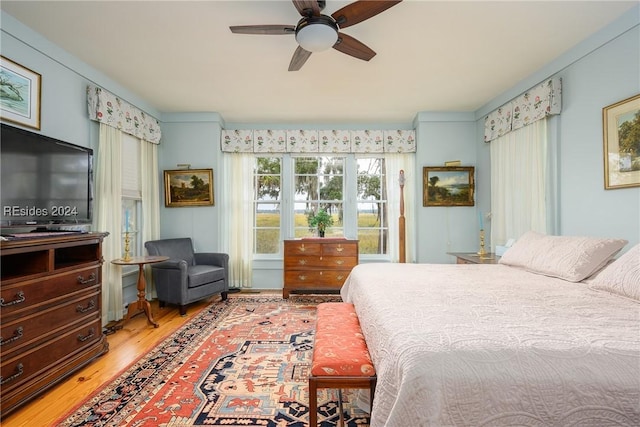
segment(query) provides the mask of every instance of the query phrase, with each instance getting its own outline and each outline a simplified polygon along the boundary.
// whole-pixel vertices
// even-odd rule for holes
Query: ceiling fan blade
[[[289,66],[288,71],[297,71],[304,65],[307,60],[311,55],[311,52],[307,51],[299,46],[294,53]]]
[[[351,26],[368,19],[380,13],[401,2],[403,0],[358,0],[338,10],[331,15],[336,21],[338,25],[341,29]]]
[[[243,34],[276,35],[295,34],[295,26],[287,25],[247,25],[245,26],[229,26],[230,30],[234,33]]]
[[[341,52],[359,59],[366,61],[368,61],[373,58],[377,53],[364,44],[356,39],[346,34],[342,33],[338,33],[338,40],[333,48]]]
[[[320,14],[320,8],[317,0],[291,0],[298,11],[302,16],[308,16],[309,9],[314,17]]]

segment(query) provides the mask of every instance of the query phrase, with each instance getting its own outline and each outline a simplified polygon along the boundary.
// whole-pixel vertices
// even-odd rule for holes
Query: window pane
[[[387,234],[387,230],[379,229],[373,229],[359,228],[358,232],[359,246],[359,254],[370,254],[374,255],[379,254],[386,254],[387,252],[386,248]]]
[[[385,164],[383,158],[358,158],[357,162],[358,208],[358,226],[359,250],[361,254],[387,254],[388,224],[386,196]]]
[[[294,237],[304,237],[317,235],[317,231],[309,225],[309,219],[323,209],[329,213],[333,220],[333,225],[326,229],[325,236],[344,236],[343,223],[344,169],[345,157],[293,157],[294,185]]]
[[[129,256],[138,256],[142,255],[142,243],[139,237],[142,230],[139,224],[141,216],[141,201],[136,199],[126,198],[122,198],[122,243],[123,257],[126,250],[125,243],[126,245],[125,239],[126,233],[128,233],[129,243]]]
[[[254,236],[254,246],[256,254],[275,254],[279,253],[281,235],[280,231],[281,223],[281,159],[276,157],[257,157],[254,172],[254,186],[255,190],[254,199],[255,213]]]

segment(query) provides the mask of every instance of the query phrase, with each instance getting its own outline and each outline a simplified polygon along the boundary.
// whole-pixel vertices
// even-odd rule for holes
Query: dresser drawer
[[[323,246],[322,251],[323,256],[329,256],[352,257],[358,257],[358,248],[356,244],[352,243],[331,243]]]
[[[101,274],[100,267],[95,266],[80,269],[70,273],[49,276],[42,278],[15,283],[2,287],[0,294],[2,301],[2,317],[3,323],[13,315],[23,315],[29,310],[36,308],[41,309],[46,305],[52,305],[89,291],[99,289]]]
[[[316,256],[310,257],[296,256],[285,259],[285,269],[298,269],[319,268],[330,269],[328,268],[337,269],[352,269],[358,262],[358,257],[338,256]]]
[[[342,286],[350,272],[350,270],[301,270],[297,271],[285,271],[285,286],[290,287],[320,287],[328,285],[334,287],[338,287]]]
[[[38,344],[42,341],[51,339],[76,324],[82,323],[86,324],[100,318],[100,302],[101,295],[99,291],[92,292],[92,294],[71,299],[62,305],[49,307],[16,319],[10,322],[2,322],[1,329],[0,354],[4,360],[9,354],[18,350],[23,351]]]
[[[284,253],[285,258],[291,256],[320,256],[322,253],[322,244],[319,243],[295,241],[296,242],[285,242]]]
[[[63,363],[65,359],[70,358],[76,353],[99,342],[102,338],[101,319],[97,319],[91,323],[75,327],[59,334],[54,338],[46,340],[41,344],[23,352],[18,353],[14,357],[3,358],[0,369],[3,395],[9,392],[13,389],[30,380],[36,378],[40,375],[46,375],[51,367]]]

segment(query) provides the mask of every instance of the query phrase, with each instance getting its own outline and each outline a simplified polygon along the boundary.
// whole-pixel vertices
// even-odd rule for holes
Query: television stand
[[[0,349],[2,385],[0,397],[0,417],[4,417],[16,408],[37,396],[108,350],[108,344],[102,331],[102,242],[108,233],[47,233],[43,238],[37,233],[25,233],[30,239],[17,238],[13,240],[1,242],[0,292],[2,299],[2,309],[0,315],[3,341]]]

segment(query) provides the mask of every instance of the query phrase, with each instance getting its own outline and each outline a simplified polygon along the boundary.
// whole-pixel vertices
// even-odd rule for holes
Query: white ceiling
[[[635,5],[638,1],[445,1],[407,0],[368,20],[342,30],[372,48],[378,54],[368,63],[333,50],[313,54],[299,72],[287,72],[288,64],[297,45],[293,35],[247,35],[230,33],[229,26],[259,24],[296,24],[300,16],[290,1],[21,1],[1,0],[1,9],[140,97],[161,112],[219,112],[226,122],[247,123],[407,123],[420,111],[459,112],[475,111],[613,21]],[[328,0],[324,13],[330,14],[351,2]]]

